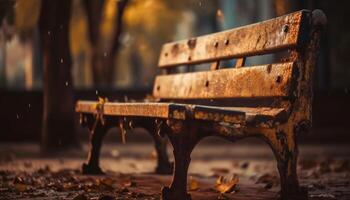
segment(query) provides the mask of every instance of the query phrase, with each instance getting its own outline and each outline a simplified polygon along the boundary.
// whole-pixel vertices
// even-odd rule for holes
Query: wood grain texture
[[[299,36],[302,31],[302,21],[307,19],[304,17],[309,11],[303,10],[273,19],[266,21],[225,31],[186,40],[168,43],[163,45],[158,63],[159,67],[168,67],[185,64],[194,64],[208,62],[223,59],[243,57],[270,53],[281,50],[296,47],[299,41]]]
[[[244,107],[225,107],[209,106],[189,104],[165,103],[122,103],[113,102],[109,103],[105,103],[103,107],[103,115],[110,116],[119,116],[126,117],[130,116],[137,117],[147,117],[171,119],[190,120],[192,119],[219,122],[238,123],[246,123],[249,125],[268,122],[268,121],[275,122],[283,122],[286,118],[286,111],[281,108],[259,107],[260,108]],[[76,112],[88,114],[96,114],[96,104],[99,102],[91,101],[78,101],[76,105]]]
[[[170,103],[126,103],[108,102],[103,105],[103,114],[105,115],[124,116],[144,116],[151,117],[168,118],[169,116],[169,107]],[[96,106],[98,102],[96,101],[78,101],[76,105],[76,112],[87,113],[97,113],[97,111]]]
[[[294,66],[293,62],[286,62],[288,63],[283,63],[240,68],[223,69],[212,71],[197,72],[189,73],[165,75],[160,75],[156,77],[153,93],[154,97],[164,99],[204,99],[227,98],[243,98],[266,97],[285,97],[290,95],[291,82],[293,67]]]

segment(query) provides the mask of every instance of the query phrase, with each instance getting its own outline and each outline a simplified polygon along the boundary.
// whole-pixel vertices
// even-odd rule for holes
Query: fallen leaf
[[[193,191],[198,190],[199,188],[199,182],[196,180],[191,176],[189,178],[188,190]]]
[[[112,187],[112,186],[114,182],[114,180],[110,178],[103,178],[99,180],[99,183],[107,186]]]
[[[216,184],[215,186],[216,190],[220,192],[221,193],[228,193],[233,192],[236,187],[237,183],[238,185],[239,180],[237,175],[235,175],[230,178],[231,179],[226,179],[221,176],[216,180]]]

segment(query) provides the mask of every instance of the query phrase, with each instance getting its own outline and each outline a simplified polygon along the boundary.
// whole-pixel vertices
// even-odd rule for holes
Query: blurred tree
[[[41,48],[43,55],[44,77],[44,84],[43,88],[44,92],[44,108],[43,119],[42,142],[42,151],[56,151],[56,150],[68,147],[73,147],[77,145],[77,140],[75,134],[74,109],[71,72],[71,61],[69,45],[69,25],[71,10],[71,0],[42,0],[40,17],[39,20],[39,26],[41,41]]]
[[[111,46],[107,49],[109,49],[109,52],[103,53],[105,58],[103,63],[105,67],[106,83],[106,84],[110,85],[113,83],[114,79],[114,74],[116,55],[117,54],[121,44],[120,43],[120,37],[123,30],[123,18],[125,10],[126,7],[129,1],[130,0],[118,0],[116,6],[117,6],[117,10],[114,29],[114,33],[112,39]]]
[[[194,36],[211,32],[213,27],[212,26],[215,22],[216,3],[212,1],[184,0],[172,1],[174,0],[135,0],[129,2],[124,15],[124,30],[121,38],[122,46],[116,68],[117,72],[117,84],[127,86],[150,87],[156,73],[158,59],[161,47],[165,42],[169,42],[173,40],[183,39]],[[206,20],[209,18],[205,18],[211,14],[213,20]],[[210,29],[203,28],[206,24]]]
[[[1,1],[0,2],[0,87],[5,87],[6,85],[6,40],[10,39],[12,34],[11,28],[9,28],[13,25],[14,17],[14,8],[15,2],[12,0],[3,0]]]
[[[86,11],[88,24],[88,32],[92,53],[91,63],[93,74],[93,80],[95,85],[99,85],[102,80],[103,82],[103,75],[101,72],[103,68],[102,64],[100,60],[101,56],[100,57],[101,52],[100,48],[101,48],[99,43],[100,41],[100,26],[103,8],[103,6],[105,2],[105,0],[83,0],[83,5]]]
[[[39,86],[41,84],[42,74],[41,56],[39,51],[40,47],[39,35],[38,30],[37,24],[40,12],[40,8],[41,0],[16,0],[14,23],[14,25],[16,32],[19,36],[22,48],[30,48],[28,54],[31,54],[31,62],[25,63],[24,67],[25,89],[31,89],[35,86]]]
[[[122,32],[122,27],[124,11],[129,0],[120,0],[116,1],[106,0],[84,0],[83,3],[88,17],[89,33],[89,37],[92,48],[92,63],[93,79],[95,86],[109,86],[113,84],[114,78],[114,64],[116,57],[118,51],[120,46],[120,36]],[[103,39],[106,33],[100,33],[101,29],[100,25],[102,24],[102,26],[106,23],[102,23],[102,17],[103,11],[107,12],[108,17],[112,16],[114,24],[107,24],[107,26],[113,25],[111,27],[107,27],[107,32],[111,32],[113,33],[110,37],[109,42],[104,45],[105,38]],[[104,31],[105,29],[101,30]]]

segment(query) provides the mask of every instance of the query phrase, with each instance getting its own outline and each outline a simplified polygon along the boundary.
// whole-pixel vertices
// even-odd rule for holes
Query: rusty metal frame
[[[131,117],[103,116],[103,120],[97,120],[97,117],[90,113],[80,113],[80,124],[83,126],[88,128],[90,132],[90,148],[87,160],[87,162],[83,164],[82,169],[82,174],[93,175],[101,175],[105,173],[102,170],[99,165],[100,150],[102,145],[103,139],[109,129],[113,127],[119,126],[122,130],[122,134],[127,131],[133,128],[140,127],[146,129],[147,131],[152,137],[154,141],[154,144],[157,155],[157,166],[155,170],[156,174],[171,174],[173,170],[173,165],[169,160],[168,155],[166,150],[167,146],[167,139],[160,136],[159,130],[162,123],[162,121],[156,120],[153,118],[135,117]]]

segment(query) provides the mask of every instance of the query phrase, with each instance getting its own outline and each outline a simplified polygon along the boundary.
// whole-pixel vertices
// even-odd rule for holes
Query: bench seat
[[[169,119],[192,120],[190,119],[212,121],[217,122],[236,123],[245,124],[253,126],[260,124],[266,124],[267,121],[270,127],[277,123],[284,123],[287,119],[287,112],[282,108],[260,107],[226,107],[210,106],[190,104],[186,104],[163,102],[134,102],[130,103],[112,102],[103,103],[103,110],[101,114],[108,116],[119,116],[142,117],[149,117]],[[95,101],[78,101],[76,105],[76,111],[80,113],[97,113],[96,105],[99,103]]]

